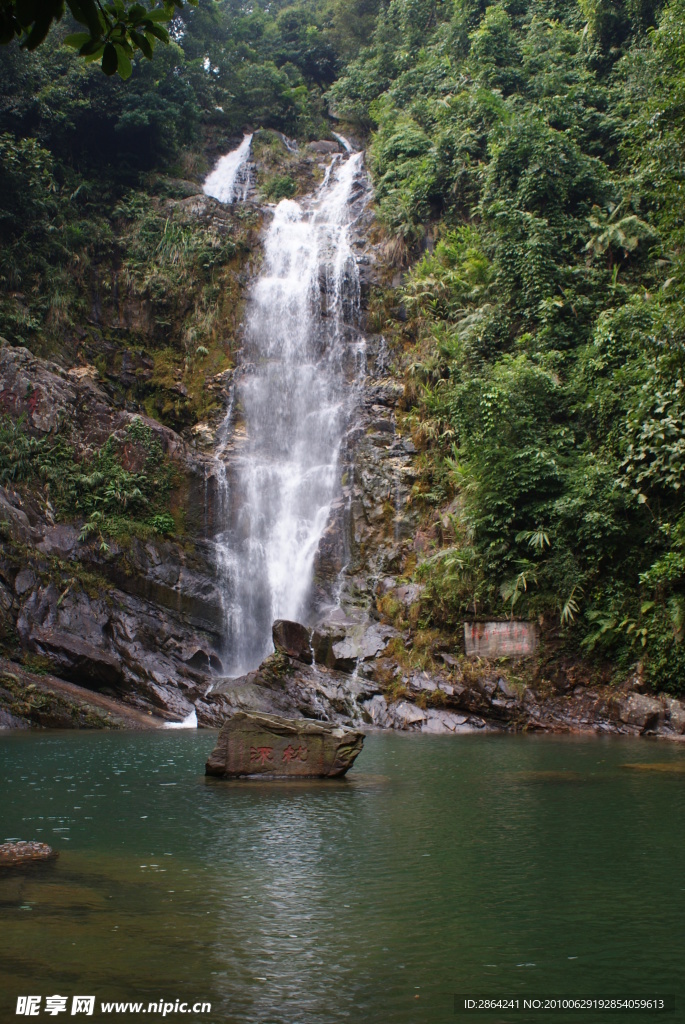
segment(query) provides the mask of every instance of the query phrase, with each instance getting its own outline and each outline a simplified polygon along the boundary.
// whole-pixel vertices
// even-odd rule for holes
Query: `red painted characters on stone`
[[[35,412],[40,396],[38,390],[34,389],[29,394],[27,390],[27,398],[26,400],[28,408],[31,414]]]
[[[273,747],[265,746],[256,747],[252,746],[250,749],[250,762],[257,762],[262,765],[273,761]]]
[[[10,389],[7,388],[0,390],[0,406],[4,411],[15,410],[22,405],[22,401],[20,396]],[[41,397],[41,393],[38,389],[34,389],[29,385],[27,388],[24,400],[30,414],[32,415],[36,410],[39,401]]]
[[[307,747],[299,746],[296,748],[289,744],[283,752],[282,761],[288,762],[297,761],[306,761],[308,758],[308,751]]]

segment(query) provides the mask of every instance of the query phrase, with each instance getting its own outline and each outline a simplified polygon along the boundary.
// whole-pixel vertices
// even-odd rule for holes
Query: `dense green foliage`
[[[0,57],[0,335],[39,351],[65,351],[77,327],[88,324],[80,354],[114,379],[124,364],[135,364],[136,383],[118,397],[177,427],[192,425],[205,409],[185,396],[209,377],[230,363],[226,324],[239,319],[237,267],[250,249],[250,214],[235,213],[229,231],[185,216],[183,179],[199,180],[213,157],[246,130],[261,127],[305,139],[330,132],[329,114],[369,143],[369,161],[388,257],[405,275],[398,294],[383,297],[401,315],[384,324],[408,370],[404,425],[421,449],[422,473],[412,497],[427,519],[450,516],[449,546],[437,548],[416,572],[426,584],[422,613],[426,625],[452,631],[469,613],[537,616],[567,651],[610,660],[623,670],[640,659],[654,685],[678,690],[685,675],[685,425],[684,345],[685,0],[449,0],[303,0],[277,3],[203,0],[172,23],[172,42],[149,62],[134,59],[128,82],[109,81],[58,41],[75,26],[59,26],[35,55],[9,46]],[[92,328],[93,293],[113,307],[118,295],[153,310],[148,334]],[[274,158],[260,187],[264,198],[290,197],[299,189],[296,168]],[[266,132],[260,145],[277,153],[277,137]]]
[[[415,260],[402,293],[409,322],[401,330],[410,353],[408,425],[426,449],[424,477],[414,496],[428,508],[451,502],[457,541],[418,570],[427,584],[425,611],[429,621],[452,627],[467,612],[539,614],[575,648],[614,658],[624,667],[640,657],[655,686],[679,689],[685,676],[685,476],[685,445],[683,208],[685,3],[581,1],[579,6],[546,0],[513,0],[491,4],[460,0],[449,6],[426,0],[393,0],[380,16],[373,40],[332,90],[337,110],[373,128],[371,155],[379,211],[398,259]]]
[[[37,51],[28,52],[16,43],[0,48],[0,337],[66,363],[95,363],[118,404],[141,409],[179,430],[202,419],[217,399],[205,386],[206,378],[230,366],[239,316],[241,265],[250,255],[258,220],[253,215],[226,211],[220,225],[185,206],[217,155],[231,148],[244,129],[263,127],[259,144],[268,148],[270,128],[306,139],[327,131],[322,94],[335,78],[342,50],[355,51],[355,31],[376,8],[371,0],[358,0],[359,18],[342,19],[340,4],[243,3],[238,0],[205,0],[196,7],[185,6],[173,21],[171,45],[156,49],[153,61],[135,58],[129,80],[108,79],[62,42],[75,28],[66,16]],[[273,164],[263,185],[263,196],[274,199],[293,194],[298,186],[291,173]]]
[[[0,130],[21,137],[33,137],[60,162],[82,174],[96,167],[114,182],[143,169],[168,168],[184,149],[201,141],[203,131],[211,131],[213,145],[220,147],[247,125],[275,128],[306,139],[327,130],[322,94],[335,79],[345,54],[358,49],[363,28],[378,7],[378,0],[301,2],[249,3],[244,0],[204,0],[196,7],[182,7],[171,24],[171,45],[157,49],[153,61],[133,57],[129,82],[107,81],[64,43],[73,41],[76,24],[65,17],[40,50],[30,54],[14,43],[0,51]]]
[[[183,0],[163,0],[158,4],[126,3],[122,0],[104,4],[96,0],[17,0],[0,0],[0,44],[8,44],[17,38],[28,51],[35,50],[45,39],[54,22],[60,22],[67,8],[81,30],[70,35],[66,41],[88,63],[99,62],[103,72],[109,76],[118,73],[123,80],[129,78],[132,72],[132,58],[137,54],[151,59],[156,41],[169,42],[169,34],[163,23],[168,23],[183,6]],[[188,0],[194,6],[198,0]]]
[[[24,483],[38,486],[58,519],[67,520],[76,516],[85,520],[80,539],[98,536],[103,550],[108,548],[104,537],[152,533],[166,534],[174,531],[175,523],[168,506],[175,472],[153,431],[139,419],[134,419],[121,437],[111,436],[99,449],[77,456],[68,439],[61,436],[33,436],[24,431],[24,424],[4,416],[0,422],[0,484],[14,486]],[[125,461],[140,463],[138,470],[126,469]]]
[[[183,7],[171,26],[172,43],[155,51],[154,60],[134,59],[129,80],[108,79],[63,43],[76,26],[66,16],[37,51],[28,52],[15,43],[0,48],[0,334],[13,344],[22,343],[42,352],[63,352],[65,329],[93,318],[92,296],[108,288],[120,265],[140,267],[158,261],[157,226],[169,223],[163,248],[169,253],[172,233],[181,234],[186,280],[176,283],[175,298],[190,277],[217,288],[224,268],[246,235],[238,223],[232,239],[221,244],[205,230],[169,210],[169,200],[180,200],[189,193],[169,185],[168,178],[202,180],[211,159],[230,148],[246,127],[274,129],[306,140],[328,131],[322,94],[333,82],[345,54],[355,53],[378,5],[377,0],[358,0],[350,5],[334,0],[317,3],[248,3],[241,0],[204,0],[196,7]],[[265,189],[271,199],[293,194],[294,183],[281,173]],[[201,296],[191,320],[199,321],[212,298],[211,289]],[[128,211],[147,218],[142,231],[131,231]],[[197,322],[183,324],[178,337],[198,333]],[[206,338],[200,338],[192,348],[212,348]],[[188,311],[174,311],[183,322]],[[202,255],[212,248],[210,262]],[[168,307],[157,319],[168,317]]]

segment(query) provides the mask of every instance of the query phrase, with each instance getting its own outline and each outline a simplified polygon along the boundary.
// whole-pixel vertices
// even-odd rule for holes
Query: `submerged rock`
[[[231,778],[245,776],[274,777],[339,777],[347,772],[362,749],[364,734],[327,723],[303,719],[293,720],[266,714],[238,712],[221,727],[216,747],[206,763],[206,774]]]
[[[27,863],[54,860],[59,854],[46,844],[33,841],[17,841],[0,844],[0,868],[19,866]]]

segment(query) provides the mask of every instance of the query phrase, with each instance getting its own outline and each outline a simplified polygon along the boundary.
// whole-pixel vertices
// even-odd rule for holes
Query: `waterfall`
[[[237,148],[219,159],[215,167],[204,182],[203,189],[206,195],[213,197],[223,203],[229,204],[237,200],[245,200],[250,186],[249,162],[252,134],[247,134]]]
[[[225,425],[234,420],[229,459],[217,476],[224,530],[216,539],[219,567],[223,580],[226,622],[228,674],[235,676],[255,668],[272,649],[271,626],[277,617],[305,621],[310,616],[313,566],[319,543],[328,522],[332,503],[340,492],[340,451],[355,393],[348,378],[359,352],[359,277],[350,239],[354,204],[362,173],[362,153],[352,153],[336,160],[317,192],[301,202],[285,199],[276,207],[266,236],[263,266],[252,290],[246,313],[243,362],[236,372],[234,395],[235,412],[228,410]],[[227,449],[226,430],[222,429],[216,456],[222,461]]]
[[[180,722],[166,722],[163,727],[167,729],[198,729],[197,713],[194,707],[191,712]]]

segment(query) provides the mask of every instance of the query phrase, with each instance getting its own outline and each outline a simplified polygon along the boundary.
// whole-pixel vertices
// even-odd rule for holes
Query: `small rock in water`
[[[222,726],[215,748],[206,763],[206,774],[230,778],[249,776],[266,777],[339,777],[347,772],[362,749],[364,734],[327,723],[304,719],[293,720],[261,713],[238,712]]]
[[[56,859],[59,854],[48,845],[34,841],[18,841],[0,844],[0,867],[11,867],[33,862],[46,861]]]

